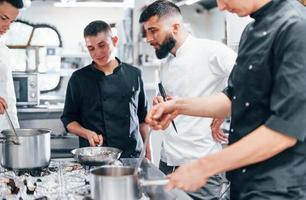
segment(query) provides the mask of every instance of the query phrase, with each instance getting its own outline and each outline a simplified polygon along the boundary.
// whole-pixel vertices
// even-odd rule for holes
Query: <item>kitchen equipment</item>
[[[15,73],[14,71],[13,76],[14,86],[16,97],[16,101],[17,106],[33,106],[38,105],[39,101],[39,94],[38,81],[38,77],[37,73]]]
[[[12,139],[16,137],[12,130],[4,130],[0,133],[4,136],[0,137],[1,141],[2,154],[1,163],[2,166],[9,169],[25,169],[42,168],[48,166],[50,159],[51,155],[50,144],[50,136],[51,130],[47,129],[15,129],[19,139],[20,145],[15,145],[11,143]]]
[[[159,85],[158,86],[161,97],[162,96],[164,101],[167,101],[167,96],[164,88],[161,82],[157,84]],[[174,122],[174,120],[171,121],[173,127],[176,132],[177,134],[178,132],[176,126]]]
[[[49,200],[59,199],[58,200],[70,199],[81,200],[90,199],[90,172],[86,168],[75,162],[74,158],[67,158],[63,159],[51,159],[50,163],[47,168],[27,170],[8,170],[0,166],[0,199],[7,199],[11,200],[15,199],[34,200],[32,199]],[[185,192],[175,189],[169,192],[165,191],[163,186],[156,186],[152,187],[143,187],[143,193],[140,200],[158,199],[167,200],[192,200]],[[164,177],[163,173],[151,162],[147,162],[142,166],[141,177],[150,177],[150,179],[160,179]],[[137,158],[123,158],[121,160],[124,165],[134,166]],[[27,188],[31,189],[31,186],[37,186],[34,193],[28,193]],[[126,200],[124,198],[120,200]]]
[[[6,117],[9,123],[11,130],[13,130],[13,132],[15,135],[16,136],[11,142],[16,145],[20,145],[20,143],[18,137],[18,136],[15,129],[13,124],[10,118],[9,114],[8,114],[6,109],[4,109]]]
[[[168,179],[154,180],[146,180],[140,179],[138,174],[134,175],[135,168],[128,166],[104,166],[91,170],[90,182],[91,190],[91,198],[95,200],[101,199],[114,200],[120,200],[124,199],[127,200],[131,200],[140,199],[142,192],[142,187],[149,186],[164,185],[168,183]]]
[[[144,144],[144,145],[141,152],[137,163],[135,168],[134,175],[136,175],[138,171],[138,170],[140,167],[143,160],[144,159],[147,146],[151,133],[153,129],[151,128],[148,133],[148,134],[145,139]]]
[[[72,150],[71,152],[74,156],[75,160],[81,164],[86,165],[93,166],[97,166],[101,165],[110,164],[118,160],[122,152],[120,149],[112,147],[82,147],[84,148],[80,148]]]

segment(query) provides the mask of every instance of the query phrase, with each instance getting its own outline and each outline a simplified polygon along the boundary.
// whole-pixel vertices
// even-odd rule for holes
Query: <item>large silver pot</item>
[[[23,169],[42,168],[48,166],[50,161],[51,156],[50,139],[51,130],[47,129],[15,129],[18,136],[19,145],[14,144],[12,141],[17,139],[16,138],[12,130],[5,130],[1,132],[2,136],[1,146],[2,152],[1,161],[1,165],[6,168],[11,169]]]
[[[95,200],[105,199],[110,200],[132,200],[139,199],[142,194],[142,187],[145,186],[164,185],[168,183],[168,179],[156,180],[147,180],[139,179],[139,174],[134,174],[134,167],[124,166],[103,166],[98,168],[91,170],[90,180],[91,192],[91,198]]]

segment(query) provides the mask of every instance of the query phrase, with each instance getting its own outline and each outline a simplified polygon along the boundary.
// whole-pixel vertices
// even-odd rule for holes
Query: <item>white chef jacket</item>
[[[222,43],[205,39],[198,39],[189,35],[182,45],[177,51],[175,56],[171,55],[161,64],[160,71],[160,78],[166,91],[167,95],[177,97],[189,97],[208,96],[221,91],[225,88],[228,77],[234,65],[236,57],[236,53]],[[210,126],[212,119],[200,117],[180,116],[174,119],[178,132],[177,134],[172,125],[168,127],[163,135],[163,139],[161,153],[161,160],[171,166],[179,166],[189,160],[196,159],[205,155],[213,153],[222,149],[221,144],[217,142],[212,138]]]
[[[14,126],[19,129],[19,125],[17,115],[16,103],[16,99],[13,81],[10,60],[10,55],[8,47],[0,40],[0,96],[5,99],[8,105],[8,113],[12,121]],[[0,131],[4,130],[5,129],[10,129],[10,127],[5,115],[0,115]]]

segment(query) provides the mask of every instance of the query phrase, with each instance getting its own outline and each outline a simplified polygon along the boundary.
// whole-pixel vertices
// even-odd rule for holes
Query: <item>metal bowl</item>
[[[82,147],[84,148],[80,148],[72,150],[71,152],[74,156],[75,160],[81,164],[85,165],[94,166],[109,164],[119,159],[120,156],[122,152],[120,149],[111,147]]]

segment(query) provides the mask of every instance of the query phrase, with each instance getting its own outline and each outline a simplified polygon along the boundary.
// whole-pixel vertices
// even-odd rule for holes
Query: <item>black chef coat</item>
[[[251,199],[249,191],[262,191],[285,190],[294,187],[305,187],[306,183],[306,144],[305,140],[306,132],[306,9],[297,0],[273,0],[251,15],[254,20],[245,28],[240,41],[237,60],[229,79],[228,86],[223,92],[232,100],[232,111],[229,142],[232,144],[262,125],[286,135],[296,138],[298,142],[295,146],[263,162],[229,172],[227,176],[232,183],[230,188],[236,195],[234,200],[243,199]],[[256,198],[259,199],[273,199],[272,195],[268,198]]]
[[[102,134],[104,141],[103,146],[115,147],[123,150],[122,157],[138,157],[143,145],[139,129],[139,123],[144,122],[147,111],[147,103],[144,91],[143,83],[140,70],[128,64],[121,62],[116,58],[120,65],[115,68],[112,74],[106,75],[101,71],[97,69],[93,63],[73,73],[69,81],[66,94],[65,106],[61,119],[65,127],[71,122],[76,121],[85,128],[94,131],[98,134]],[[80,147],[90,146],[88,142],[85,138],[79,137]]]

